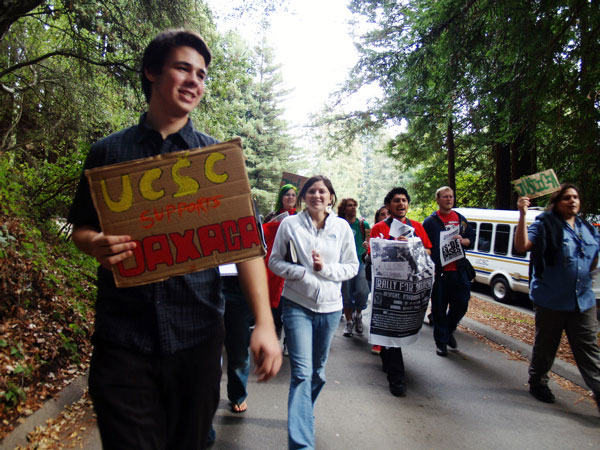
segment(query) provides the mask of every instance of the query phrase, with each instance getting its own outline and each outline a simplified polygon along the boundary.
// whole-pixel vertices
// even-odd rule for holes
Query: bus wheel
[[[505,303],[510,301],[512,296],[512,292],[509,285],[508,281],[502,276],[497,276],[491,281],[490,288],[492,296],[496,301]]]

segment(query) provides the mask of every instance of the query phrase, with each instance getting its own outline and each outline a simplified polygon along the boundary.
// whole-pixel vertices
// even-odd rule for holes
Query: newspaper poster
[[[404,241],[389,240],[377,238],[370,239],[372,265],[372,298],[369,343],[373,345],[380,345],[390,347],[398,347],[412,343],[416,341],[424,319],[432,289],[434,277],[434,264],[417,236]]]
[[[440,233],[440,257],[441,265],[444,266],[452,262],[464,258],[464,252],[459,240],[453,237],[459,235],[460,231],[459,227],[451,227],[451,228]]]
[[[392,237],[396,238],[400,236],[414,237],[414,228],[406,224],[399,220],[394,218],[390,227],[389,234]]]

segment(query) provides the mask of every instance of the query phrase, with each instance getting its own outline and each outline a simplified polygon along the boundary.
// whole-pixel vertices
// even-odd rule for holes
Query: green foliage
[[[80,358],[78,346],[76,342],[72,338],[67,336],[61,332],[59,335],[61,339],[63,348],[69,353],[71,359],[76,363],[80,363]]]
[[[409,167],[422,166],[416,187],[425,188],[423,195],[430,197],[437,186],[453,182],[472,198],[467,201],[479,206],[508,206],[514,199],[509,182],[525,174],[553,167],[561,180],[579,183],[585,197],[584,206],[590,211],[600,210],[600,196],[596,187],[600,179],[599,160],[593,156],[600,147],[600,103],[596,94],[600,85],[600,41],[597,34],[600,23],[600,7],[597,2],[568,1],[563,3],[530,1],[446,1],[416,0],[409,2],[392,2],[385,0],[353,0],[350,6],[365,33],[356,39],[361,56],[346,87],[346,92],[354,92],[363,84],[378,83],[384,94],[377,104],[367,112],[354,112],[345,133],[357,133],[362,130],[404,120],[408,125],[406,131],[399,133],[389,146],[390,154]],[[456,162],[456,176],[451,172],[449,163]]]
[[[26,394],[24,390],[13,383],[9,382],[5,391],[0,391],[0,398],[2,398],[2,402],[10,406],[16,406],[20,402],[26,400]]]
[[[97,262],[77,249],[68,238],[70,230],[65,221],[90,145],[104,136],[137,122],[145,106],[139,85],[137,69],[142,51],[151,38],[165,28],[183,27],[197,30],[205,37],[214,54],[207,81],[207,95],[193,117],[197,128],[220,139],[242,136],[246,145],[251,184],[264,212],[270,210],[283,170],[293,171],[288,156],[294,149],[279,107],[283,94],[279,70],[265,42],[254,50],[234,35],[221,36],[214,26],[211,14],[201,0],[177,0],[136,2],[131,0],[59,0],[55,2],[46,1],[28,14],[22,13],[0,39],[0,161],[0,328],[0,356],[15,369],[0,374],[0,415],[14,422],[30,388],[44,384],[51,371],[86,362],[90,351]]]

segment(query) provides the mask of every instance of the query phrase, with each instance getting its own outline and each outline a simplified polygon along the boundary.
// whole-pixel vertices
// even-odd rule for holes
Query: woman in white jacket
[[[282,297],[283,307],[283,323],[291,366],[291,379],[288,403],[288,441],[290,449],[314,449],[314,404],[325,382],[325,365],[333,336],[340,322],[342,307],[341,282],[357,275],[359,265],[356,254],[353,234],[347,221],[327,212],[328,206],[334,206],[336,201],[335,192],[329,178],[319,175],[310,178],[300,190],[298,205],[305,203],[307,208],[299,214],[285,218],[278,229],[268,266],[273,272],[285,279]]]

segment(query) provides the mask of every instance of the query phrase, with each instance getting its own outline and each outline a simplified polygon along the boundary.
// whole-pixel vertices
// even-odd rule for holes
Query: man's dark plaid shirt
[[[157,353],[166,354],[198,345],[209,336],[222,335],[224,303],[221,293],[221,282],[217,268],[170,278],[164,281],[128,288],[117,288],[111,272],[99,266],[98,273],[98,297],[96,305],[95,337],[141,353]],[[194,130],[191,120],[178,132],[169,136],[164,141],[160,133],[145,125],[145,113],[137,125],[111,135],[99,141],[92,146],[84,167],[86,169],[187,149],[203,147],[217,143],[215,139]],[[98,217],[93,205],[87,180],[83,173],[67,220],[75,226],[88,225],[100,230]]]

